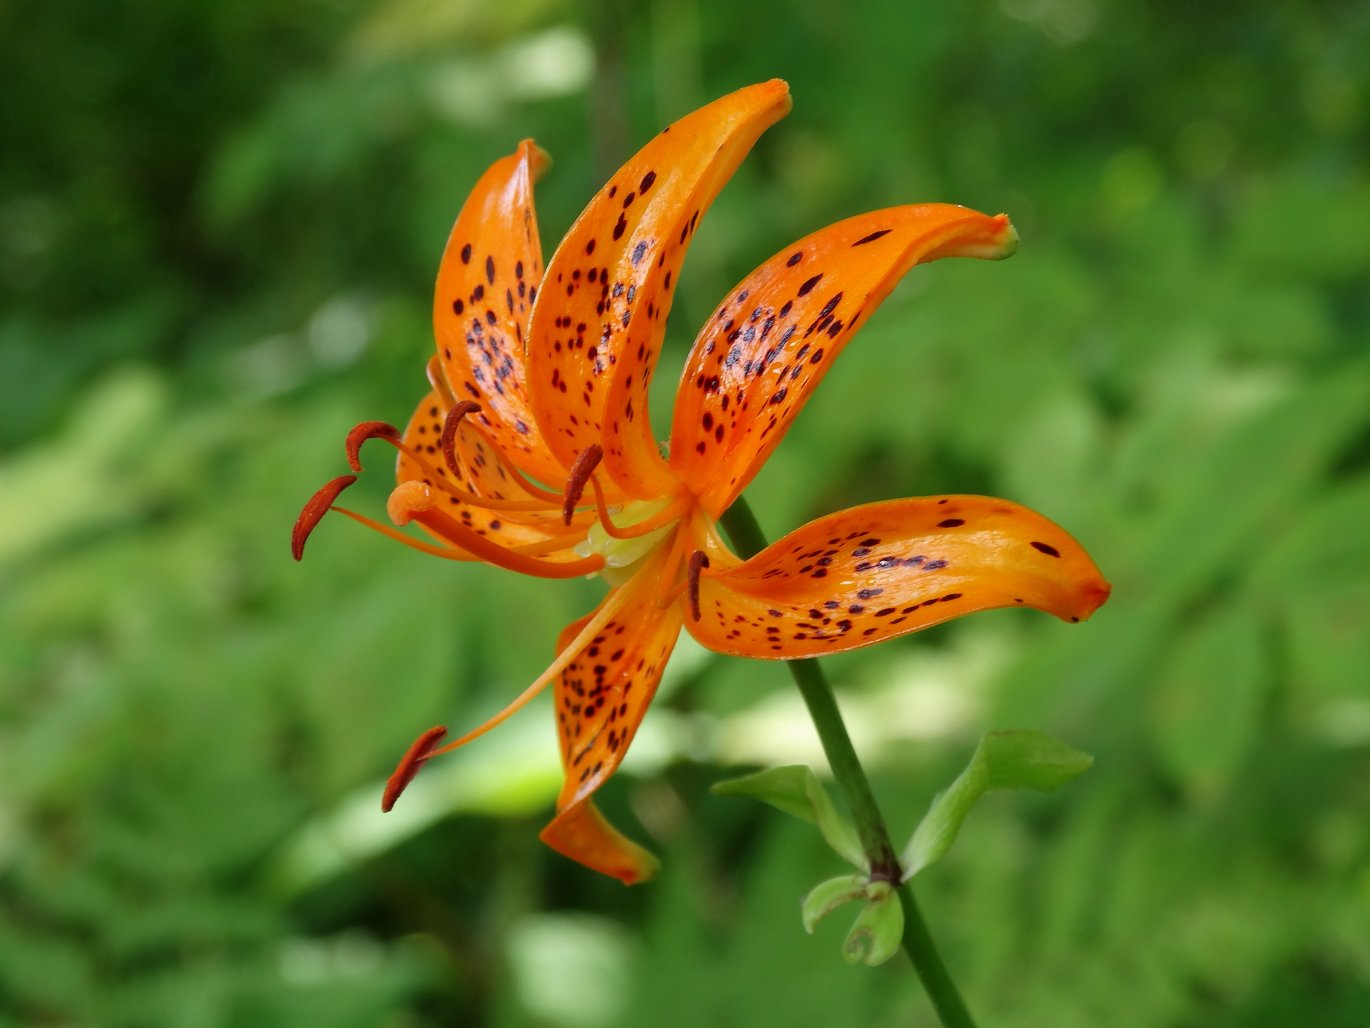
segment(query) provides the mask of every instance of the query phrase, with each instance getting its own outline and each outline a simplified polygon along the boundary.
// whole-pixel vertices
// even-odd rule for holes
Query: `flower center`
[[[584,541],[576,545],[575,551],[580,557],[601,556],[605,562],[601,573],[610,587],[618,587],[630,579],[644,560],[672,533],[679,522],[676,518],[648,532],[628,538],[617,538],[611,535],[601,522],[595,522],[588,530]],[[673,497],[659,499],[632,501],[621,506],[608,508],[607,512],[614,526],[625,529],[650,519],[663,511],[675,501]]]

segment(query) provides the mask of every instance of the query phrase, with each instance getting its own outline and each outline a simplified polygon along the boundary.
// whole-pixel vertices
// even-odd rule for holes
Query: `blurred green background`
[[[596,602],[598,582],[546,583],[428,559],[330,518],[296,567],[285,540],[302,500],[343,467],[342,435],[365,417],[403,422],[423,385],[431,284],[451,220],[483,166],[533,135],[557,161],[538,193],[548,249],[610,170],[667,121],[740,85],[778,75],[791,81],[796,109],[763,139],[704,224],[682,280],[663,364],[659,420],[692,334],[732,282],[793,239],[844,215],[906,201],[949,200],[1013,215],[1024,244],[1010,263],[946,262],[917,270],[857,338],[748,496],[771,535],[856,501],[939,492],[988,492],[1030,504],[1070,528],[1115,583],[1114,599],[1084,627],[1002,610],[827,663],[900,839],[989,728],[1038,727],[1096,755],[1096,767],[1056,795],[992,795],[974,812],[954,852],[917,882],[952,969],[986,1026],[1370,1025],[1370,464],[1370,6],[1360,2],[1142,5],[1083,0],[837,4],[423,0],[100,4],[22,0],[0,6],[0,911],[0,1025],[333,1026],[932,1025],[932,1015],[904,957],[875,970],[841,964],[842,912],[805,937],[797,900],[841,866],[812,831],[762,806],[709,794],[710,782],[764,764],[823,760],[782,666],[715,658],[684,641],[625,771],[603,792],[606,811],[664,858],[657,882],[627,891],[539,845],[558,777],[547,702],[425,774],[389,817],[376,808],[382,779],[420,729],[475,724],[542,670],[559,627]],[[381,512],[389,461],[379,447],[353,505]]]

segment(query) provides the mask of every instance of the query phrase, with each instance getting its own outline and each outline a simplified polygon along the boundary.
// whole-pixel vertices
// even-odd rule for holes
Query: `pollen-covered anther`
[[[480,412],[480,405],[471,400],[463,400],[454,404],[447,412],[440,441],[441,450],[447,467],[459,481],[461,474],[460,466],[455,454],[455,446],[456,434],[462,421],[466,416]]]
[[[417,774],[432,752],[447,735],[446,726],[434,726],[420,735],[405,753],[388,779],[382,798],[381,808],[383,812],[389,812],[400,795]]]
[[[306,542],[310,534],[326,512],[331,508],[338,495],[357,480],[356,475],[344,475],[333,479],[320,488],[305,504],[293,528],[291,540],[292,554],[296,561],[301,560]]]
[[[701,618],[700,593],[700,577],[702,570],[710,566],[709,558],[703,550],[694,550],[688,559],[687,572],[688,593],[691,615],[694,621],[698,622]]]
[[[346,452],[348,464],[354,472],[360,473],[363,469],[360,460],[360,448],[369,439],[382,438],[397,445],[401,442],[402,436],[399,430],[386,422],[378,421],[364,421],[355,426],[346,437]]]
[[[564,523],[569,525],[593,472],[602,459],[604,453],[600,445],[592,443],[579,454],[571,468],[563,496],[562,511]]]

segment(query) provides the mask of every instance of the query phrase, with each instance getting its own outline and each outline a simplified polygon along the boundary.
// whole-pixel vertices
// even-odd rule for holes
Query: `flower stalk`
[[[831,770],[851,814],[874,881],[887,881],[897,890],[904,917],[902,943],[945,1028],[974,1028],[974,1021],[944,963],[914,897],[910,884],[901,881],[902,873],[889,833],[824,671],[815,657],[785,661],[811,716]],[[768,543],[751,509],[743,498],[738,498],[719,520],[740,557],[749,558],[764,550]]]

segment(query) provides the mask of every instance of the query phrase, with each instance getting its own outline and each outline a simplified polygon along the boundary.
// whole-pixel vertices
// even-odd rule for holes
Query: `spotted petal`
[[[834,224],[783,250],[746,277],[715,312],[697,338],[680,382],[671,439],[670,464],[699,497],[704,509],[718,517],[748,484],[857,328],[912,266],[944,256],[1005,257],[1015,250],[1017,237],[1006,216],[990,217],[962,207],[944,204],[923,204],[876,211]]]
[[[777,80],[744,88],[682,118],[659,134],[620,169],[577,219],[549,263],[544,287],[533,313],[529,336],[529,390],[542,432],[554,455],[567,467],[593,443],[604,446],[603,467],[612,481],[631,496],[648,500],[673,492],[678,484],[657,452],[647,411],[648,386],[662,341],[679,268],[698,221],[760,134],[790,109],[787,85]]]
[[[544,840],[568,857],[626,880],[618,871],[606,869],[605,864],[642,870],[636,848],[612,830],[598,813],[586,811],[592,795],[619,766],[654,695],[663,670],[680,632],[681,612],[678,604],[659,605],[663,560],[652,560],[619,590],[623,595],[610,594],[604,604],[622,602],[622,608],[584,645],[584,649],[564,668],[554,687],[557,724],[566,779],[557,803],[558,817],[543,835]],[[559,653],[591,622],[593,614],[567,627],[557,642]]]
[[[453,227],[439,269],[434,296],[433,317],[438,354],[447,384],[458,399],[471,399],[483,405],[478,418],[496,446],[528,474],[558,488],[565,473],[542,444],[526,388],[526,328],[542,276],[541,248],[533,202],[533,184],[549,163],[546,154],[525,140],[515,153],[494,163],[476,184]]]
[[[1018,606],[1034,607],[1069,621],[1083,621],[1107,598],[1110,588],[1081,546],[1059,526],[1031,510],[1002,499],[965,495],[891,500],[857,507],[812,521],[746,561],[702,575],[699,589],[700,617],[685,624],[698,641],[715,651],[754,657],[789,658],[813,656],[861,647],[980,610]]]

